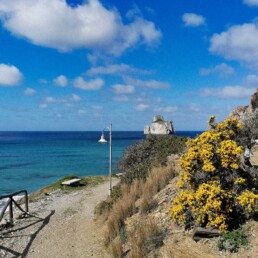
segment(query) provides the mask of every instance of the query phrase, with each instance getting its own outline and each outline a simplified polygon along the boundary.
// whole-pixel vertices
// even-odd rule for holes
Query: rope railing
[[[4,195],[0,196],[0,200],[4,199],[8,199],[7,200],[1,211],[0,216],[0,222],[1,222],[8,207],[9,207],[9,215],[10,223],[13,224],[13,205],[14,205],[21,211],[27,214],[28,214],[29,210],[28,203],[28,194],[27,190],[22,190],[17,192],[16,192],[12,194]],[[25,211],[21,206],[21,205],[17,203],[17,201],[13,198],[16,196],[23,193],[24,193],[24,197],[21,198],[24,198],[25,196]]]

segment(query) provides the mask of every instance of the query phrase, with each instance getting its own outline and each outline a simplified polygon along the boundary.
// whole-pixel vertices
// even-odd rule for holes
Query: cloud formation
[[[61,75],[57,77],[53,80],[53,81],[55,85],[62,87],[66,87],[68,84],[68,79],[65,77],[67,76]]]
[[[245,79],[246,84],[253,86],[256,86],[258,89],[258,76],[253,74],[249,74],[251,75],[247,75]]]
[[[184,13],[182,17],[182,20],[185,26],[192,27],[197,27],[205,24],[205,17],[202,16],[194,13]]]
[[[211,68],[201,68],[199,72],[201,76],[206,76],[212,74],[217,74],[221,77],[231,75],[233,75],[235,71],[234,72],[234,68],[230,66],[225,63],[221,63],[221,64],[215,66]]]
[[[73,7],[67,4],[65,0],[5,0],[1,0],[0,5],[0,20],[2,21],[3,27],[14,35],[24,38],[36,45],[53,48],[63,52],[75,49],[84,48],[99,51],[104,51],[114,55],[119,55],[127,49],[141,43],[149,46],[158,42],[161,37],[161,33],[156,27],[154,23],[146,20],[141,17],[135,17],[133,21],[127,24],[123,23],[122,19],[118,11],[114,7],[113,9],[104,7],[99,0],[89,0],[80,5]]]
[[[76,103],[81,101],[81,97],[80,96],[76,94],[72,94],[71,96],[67,97],[60,98],[56,98],[51,96],[45,98],[43,102],[38,106],[41,108],[46,108],[50,105],[48,104],[55,104],[57,103],[62,104],[69,105],[73,103]]]
[[[100,78],[98,78],[87,81],[82,77],[77,77],[74,81],[74,87],[83,90],[92,91],[101,89],[104,84],[104,81]]]
[[[160,107],[154,110],[157,112],[164,113],[172,113],[178,110],[178,107],[176,106],[167,106],[163,107]]]
[[[258,68],[258,24],[254,23],[247,23],[242,25],[236,25],[231,27],[226,31],[219,34],[214,34],[210,41],[211,44],[209,50],[213,53],[224,57],[229,60],[236,60],[255,67]]]
[[[166,82],[163,82],[155,80],[143,80],[137,79],[130,77],[125,77],[124,80],[126,84],[132,85],[136,87],[144,87],[156,89],[166,89],[170,88],[170,84]]]
[[[130,94],[134,93],[135,89],[134,86],[130,85],[127,85],[117,84],[112,86],[113,89],[115,94]]]
[[[244,0],[244,3],[250,6],[258,6],[258,0]]]
[[[113,101],[118,102],[128,102],[131,100],[126,96],[117,96],[119,97],[115,97],[114,96]]]
[[[220,98],[235,99],[239,99],[243,98],[248,97],[253,94],[253,93],[255,90],[255,88],[239,86],[226,86],[222,88],[205,88],[201,89],[200,94],[203,97],[215,97]]]
[[[26,90],[24,90],[24,95],[27,96],[33,96],[37,93],[36,90],[35,90],[31,88],[26,88]]]
[[[138,69],[123,63],[121,64],[115,64],[104,66],[100,66],[94,67],[90,69],[87,71],[87,75],[91,75],[89,76],[96,75],[115,75],[119,76],[131,74],[149,74],[150,72],[146,70]]]
[[[22,83],[23,77],[22,73],[20,72],[18,68],[12,65],[0,64],[0,86],[5,86],[7,87],[16,86]]]
[[[141,111],[147,111],[145,110],[149,109],[150,106],[146,104],[138,104],[135,108],[136,110]]]

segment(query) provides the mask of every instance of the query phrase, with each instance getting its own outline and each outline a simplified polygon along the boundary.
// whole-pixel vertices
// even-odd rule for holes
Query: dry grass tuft
[[[141,180],[135,180],[130,184],[120,184],[119,197],[112,202],[112,200],[107,200],[100,209],[105,212],[100,215],[106,218],[105,224],[106,228],[104,236],[104,244],[109,247],[114,257],[123,257],[123,246],[126,242],[131,248],[129,256],[132,258],[136,258],[145,257],[152,250],[162,245],[164,236],[164,232],[159,227],[154,219],[148,219],[144,222],[138,223],[129,235],[128,228],[125,223],[127,218],[140,211],[141,217],[143,217],[154,208],[158,204],[153,197],[168,184],[170,180],[175,177],[177,173],[173,165],[169,165],[166,167],[153,168],[148,174],[148,176],[145,181]],[[112,204],[111,208],[109,205]]]
[[[111,248],[111,252],[113,257],[116,258],[122,258],[123,256],[123,247],[122,242],[119,237],[117,237],[112,241]]]
[[[144,222],[139,223],[131,233],[130,231],[130,235],[129,239],[131,247],[129,258],[141,258],[146,257],[147,254],[152,250],[156,248],[161,246],[163,244],[163,240],[165,235],[161,228],[159,227],[157,223],[153,218],[149,218]]]
[[[124,226],[124,221],[125,223],[126,218],[132,216],[136,211],[135,201],[139,198],[140,194],[141,187],[141,183],[137,180],[130,186],[126,185],[122,185],[121,188],[123,192],[124,190],[122,198],[118,199],[116,203],[114,203],[114,204],[111,211],[110,211],[108,219],[106,224],[107,226],[107,231],[105,234],[104,241],[106,245],[109,245],[116,236],[119,235],[120,231]]]
[[[153,200],[153,197],[170,182],[168,181],[174,177],[175,177],[175,173],[173,169],[170,167],[160,167],[158,168],[154,168],[150,173],[145,183],[142,187],[142,198],[140,206],[140,212],[142,213],[146,213],[150,211],[156,204]]]

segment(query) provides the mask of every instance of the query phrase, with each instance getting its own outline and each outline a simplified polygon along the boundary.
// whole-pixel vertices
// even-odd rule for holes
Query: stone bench
[[[69,180],[65,181],[64,180],[61,184],[65,186],[68,186],[66,185],[71,186],[76,186],[80,185],[80,183],[81,179],[77,178],[76,178]]]

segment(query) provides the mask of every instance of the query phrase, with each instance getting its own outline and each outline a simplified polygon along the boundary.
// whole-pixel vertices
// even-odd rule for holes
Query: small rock
[[[0,226],[6,226],[8,223],[9,222],[5,219],[4,219],[0,221]]]
[[[19,213],[18,215],[17,213],[16,219],[21,219],[25,218],[26,214],[27,213]]]

